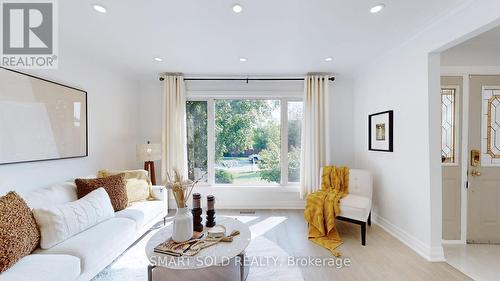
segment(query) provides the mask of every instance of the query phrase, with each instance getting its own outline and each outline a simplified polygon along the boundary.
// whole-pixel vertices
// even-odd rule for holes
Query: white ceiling
[[[491,30],[481,34],[441,53],[441,64],[445,66],[465,66],[469,65],[478,66],[500,66],[500,26]]]
[[[370,14],[368,10],[380,1],[376,0],[163,0],[87,0],[70,1],[59,1],[59,12],[60,48],[69,48],[61,51],[75,53],[142,77],[153,76],[161,72],[181,72],[194,75],[299,75],[308,72],[330,72],[348,74],[364,63],[395,47],[414,34],[425,25],[460,4],[464,0],[380,0],[386,4],[386,8],[378,14]],[[94,3],[102,4],[109,11],[105,14],[96,13],[91,7]],[[233,13],[231,7],[236,1],[245,7],[241,14]],[[152,60],[156,55],[165,59],[161,64]],[[324,62],[325,57],[333,57],[333,62]],[[249,60],[243,64],[238,57],[245,57]]]

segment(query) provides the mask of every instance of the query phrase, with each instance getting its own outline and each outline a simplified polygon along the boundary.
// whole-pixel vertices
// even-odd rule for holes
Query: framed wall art
[[[85,91],[8,69],[0,68],[0,164],[5,164],[82,157],[88,156],[87,103],[87,95]]]
[[[374,151],[393,152],[393,112],[394,111],[390,110],[369,115],[369,150]]]

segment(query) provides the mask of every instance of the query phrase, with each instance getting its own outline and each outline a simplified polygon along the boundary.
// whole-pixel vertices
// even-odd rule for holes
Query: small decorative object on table
[[[215,225],[215,226],[208,230],[207,232],[207,236],[210,238],[217,238],[224,237],[226,234],[226,228],[222,225]]]
[[[173,228],[172,239],[176,242],[183,242],[187,241],[192,238],[193,234],[193,217],[187,205],[187,201],[194,187],[198,182],[199,180],[194,181],[194,182],[188,179],[184,180],[178,170],[174,169],[174,177],[173,181],[168,172],[167,174],[168,180],[165,186],[168,190],[171,190],[174,197],[177,205],[177,210],[173,222]]]
[[[192,211],[193,217],[193,225],[194,231],[199,232],[203,232],[202,216],[201,199],[201,195],[198,193],[194,193],[193,196],[193,207]]]
[[[215,210],[214,206],[215,202],[215,197],[212,195],[208,195],[207,198],[207,212],[206,219],[207,219],[206,223],[206,227],[213,227],[216,225],[215,220]]]

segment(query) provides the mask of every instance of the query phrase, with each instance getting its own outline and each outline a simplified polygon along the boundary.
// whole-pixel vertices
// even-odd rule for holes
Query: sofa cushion
[[[150,198],[151,191],[150,190],[150,185],[145,180],[141,179],[133,178],[131,178],[126,180],[126,186],[128,201],[129,204],[134,202],[143,201],[144,201]]]
[[[128,200],[125,185],[125,174],[119,174],[103,178],[89,179],[74,179],[77,187],[77,194],[79,199],[96,189],[102,187],[106,190],[111,200],[112,205],[115,211],[119,211],[125,209],[128,204]]]
[[[40,239],[40,234],[31,210],[23,199],[16,192],[10,192],[4,196],[0,197],[0,272],[3,272],[13,265],[23,257],[31,253],[38,246]]]
[[[49,249],[39,249],[34,252],[41,254],[65,254],[74,256],[80,259],[82,275],[87,270],[92,270],[100,266],[102,262],[106,260],[110,257],[116,257],[122,253],[130,244],[136,234],[136,223],[130,219],[122,218],[111,218],[84,231]]]
[[[151,182],[149,178],[147,170],[132,170],[116,171],[100,170],[98,173],[98,178],[106,177],[123,173],[125,174],[126,186],[128,200],[128,204],[129,203],[146,200],[150,197]]]
[[[163,201],[146,201],[142,202],[138,202],[132,203],[129,207],[124,210],[115,213],[116,217],[128,218],[134,220],[137,224],[137,228],[141,228],[155,218],[164,212],[165,214],[167,211],[167,204]]]
[[[366,221],[369,215],[371,208],[371,201],[369,198],[352,194],[348,194],[348,195],[340,200],[340,212],[339,216],[350,218],[361,221]]]
[[[77,200],[76,186],[74,182],[64,182],[47,188],[43,188],[31,191],[29,193],[23,194],[23,197],[26,201],[30,208],[37,208],[70,202]]]
[[[75,280],[80,274],[80,260],[76,257],[68,255],[50,255],[30,254],[32,255],[25,256],[9,269],[0,275],[0,280],[17,281],[30,281],[34,280],[41,281],[68,280],[68,281]]]
[[[40,247],[43,249],[48,249],[72,236],[81,232],[97,224],[114,216],[114,211],[107,193],[103,188],[98,188],[80,199],[72,202],[52,206],[43,208],[36,208],[32,210],[40,230],[41,236]]]

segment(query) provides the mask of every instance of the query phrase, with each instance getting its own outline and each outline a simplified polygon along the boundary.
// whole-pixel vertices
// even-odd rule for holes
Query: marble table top
[[[149,260],[152,265],[159,266],[170,269],[176,269],[180,270],[187,269],[198,269],[229,264],[229,263],[234,262],[234,258],[245,250],[249,244],[251,239],[251,233],[247,225],[234,218],[219,216],[216,219],[216,224],[226,226],[226,235],[229,235],[233,230],[237,230],[241,233],[238,236],[234,237],[232,242],[221,242],[213,246],[203,249],[197,254],[191,257],[187,256],[176,257],[164,254],[154,252],[154,248],[159,244],[164,242],[170,238],[172,234],[173,225],[172,223],[164,227],[151,237],[146,246],[146,254]],[[204,229],[205,237],[207,228]]]

